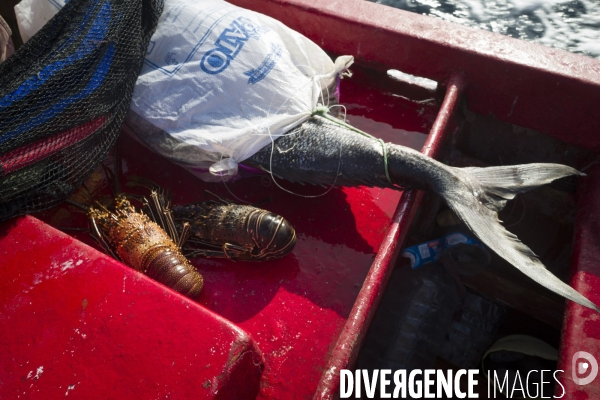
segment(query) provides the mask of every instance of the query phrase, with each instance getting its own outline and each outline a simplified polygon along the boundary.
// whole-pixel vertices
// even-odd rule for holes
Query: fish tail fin
[[[452,172],[459,178],[457,185],[441,190],[441,194],[446,200],[449,206],[466,224],[478,238],[484,242],[487,246],[530,278],[554,292],[572,301],[595,310],[600,313],[600,309],[593,303],[547,270],[533,251],[502,226],[496,212],[501,210],[507,202],[518,194],[541,185],[549,183],[556,179],[572,175],[585,175],[572,168],[557,164],[530,164],[512,166],[481,168],[452,168]]]
[[[574,175],[586,176],[575,169],[561,164],[538,163],[520,165],[480,168],[474,167],[460,168],[461,171],[465,172],[479,183],[484,190],[484,201],[486,206],[496,211],[502,210],[506,204],[507,201],[512,199],[518,194],[549,183],[557,179]]]

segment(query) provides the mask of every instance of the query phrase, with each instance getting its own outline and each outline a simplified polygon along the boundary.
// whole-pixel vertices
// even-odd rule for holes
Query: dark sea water
[[[483,29],[596,58],[600,58],[600,0],[573,0],[569,1],[553,0],[370,0],[378,3],[425,15],[429,15],[449,21]]]

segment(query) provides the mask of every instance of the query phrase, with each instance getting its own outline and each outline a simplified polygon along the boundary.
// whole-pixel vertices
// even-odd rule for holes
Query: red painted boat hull
[[[265,207],[286,217],[300,237],[293,255],[261,264],[197,259],[193,263],[205,277],[206,287],[197,304],[176,294],[82,243],[94,245],[84,233],[73,239],[49,227],[85,226],[85,218],[64,207],[41,216],[44,222],[29,216],[4,223],[0,234],[1,280],[0,363],[4,384],[0,398],[47,398],[68,395],[83,398],[149,398],[163,395],[172,398],[333,398],[339,391],[339,369],[351,368],[423,194],[364,188],[338,188],[321,197],[307,199],[279,191],[258,177],[223,185],[201,183],[184,170],[142,148],[126,135],[120,139],[124,175],[143,175],[173,190],[175,204],[202,200],[204,188],[231,199],[230,191],[251,203],[272,197]],[[323,0],[235,0],[231,3],[270,15],[302,33],[333,54],[354,54],[358,65],[353,79],[342,81],[342,103],[348,104],[350,122],[366,124],[374,135],[418,148],[426,138],[407,136],[398,130],[430,132],[422,152],[434,157],[453,130],[452,117],[462,97],[471,111],[541,132],[596,152],[600,151],[600,119],[595,117],[600,98],[600,61],[358,0],[346,0],[342,4]],[[600,248],[596,242],[600,211],[593,200],[599,195],[596,170],[584,181],[578,202],[577,241],[572,264],[573,286],[600,304],[593,292],[599,284]],[[560,363],[562,384],[573,398],[596,398],[600,381],[581,387],[572,382],[571,359],[576,350],[598,354],[599,316],[570,303],[566,313]],[[396,94],[403,89],[384,75],[390,67],[443,83],[444,102],[417,104]],[[321,194],[324,189],[281,183],[287,188],[304,195]],[[106,192],[96,178],[98,193]]]

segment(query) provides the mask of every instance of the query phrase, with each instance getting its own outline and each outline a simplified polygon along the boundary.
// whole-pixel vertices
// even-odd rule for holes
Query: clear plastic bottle
[[[439,352],[447,331],[452,321],[453,316],[459,305],[459,298],[454,280],[440,264],[426,264],[415,270],[404,264],[394,271],[365,341],[358,360],[358,368],[371,369],[408,369],[406,370],[433,368],[435,359]]]

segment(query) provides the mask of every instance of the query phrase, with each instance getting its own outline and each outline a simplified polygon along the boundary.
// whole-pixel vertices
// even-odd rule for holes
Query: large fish
[[[560,178],[573,175],[585,175],[570,167],[558,164],[539,163],[522,165],[481,168],[457,168],[448,166],[407,147],[379,141],[322,116],[316,115],[264,148],[243,163],[271,172],[276,176],[294,182],[342,186],[355,186],[359,185],[429,190],[439,194],[477,237],[495,252],[529,277],[547,288],[568,299],[600,312],[593,303],[548,271],[533,252],[500,224],[497,213],[515,195]],[[384,157],[384,145],[386,150],[387,166]]]

